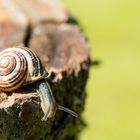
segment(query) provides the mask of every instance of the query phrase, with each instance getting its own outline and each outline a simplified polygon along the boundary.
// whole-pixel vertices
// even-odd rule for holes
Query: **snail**
[[[40,97],[41,101],[41,106],[44,113],[44,115],[42,119],[42,121],[47,121],[47,118],[51,118],[55,116],[56,112],[57,109],[62,110],[76,117],[77,117],[77,114],[73,111],[58,104],[57,103],[54,98],[53,94],[46,78],[46,77],[48,74],[40,60],[36,53],[31,50],[31,49],[24,47],[13,47],[15,48],[10,48],[6,49],[1,52],[0,53],[0,90],[6,92],[11,92],[16,90],[22,86],[31,83],[36,82],[36,90]]]

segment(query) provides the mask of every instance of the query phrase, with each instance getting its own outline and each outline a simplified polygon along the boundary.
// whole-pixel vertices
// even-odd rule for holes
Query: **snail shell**
[[[47,73],[42,65],[40,59],[31,49],[23,47],[21,48],[9,48],[1,52],[0,53],[0,90],[3,91],[7,92],[16,90],[17,89],[23,84],[27,84],[28,83],[33,82],[42,78],[46,76],[47,74]]]

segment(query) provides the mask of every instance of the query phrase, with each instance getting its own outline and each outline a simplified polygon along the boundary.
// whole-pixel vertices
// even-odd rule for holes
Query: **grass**
[[[80,23],[84,29],[85,34],[89,37],[89,44],[91,51],[91,55],[90,53],[92,59],[98,59],[102,62],[100,66],[91,68],[90,75],[87,86],[88,95],[86,107],[85,111],[83,115],[88,125],[88,127],[81,133],[80,140],[140,140],[140,1],[138,0],[71,0],[62,0],[66,7],[79,19]]]

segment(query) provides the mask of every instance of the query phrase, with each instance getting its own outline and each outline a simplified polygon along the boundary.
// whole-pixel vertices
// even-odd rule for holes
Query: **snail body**
[[[34,52],[30,49],[25,47],[18,48],[14,47],[16,48],[10,48],[3,50],[5,51],[0,52],[0,90],[6,92],[11,92],[18,89],[18,88],[29,83],[36,82],[36,90],[39,94],[41,101],[41,106],[44,113],[44,117],[41,119],[44,121],[48,120],[46,119],[48,118],[52,118],[55,114],[57,109],[59,109],[69,113],[74,116],[77,116],[77,114],[71,110],[57,104],[54,98],[53,94],[49,85],[45,77],[48,75],[48,74],[36,53]]]

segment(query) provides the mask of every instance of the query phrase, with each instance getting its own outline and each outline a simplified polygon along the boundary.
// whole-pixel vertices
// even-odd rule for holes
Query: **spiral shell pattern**
[[[42,64],[39,58],[32,50],[28,48],[23,47],[21,48],[10,48],[3,50],[5,51],[0,52],[0,90],[3,91],[8,92],[13,91],[19,88],[21,85],[36,81],[37,80],[43,78],[46,74],[47,73],[42,65]]]

